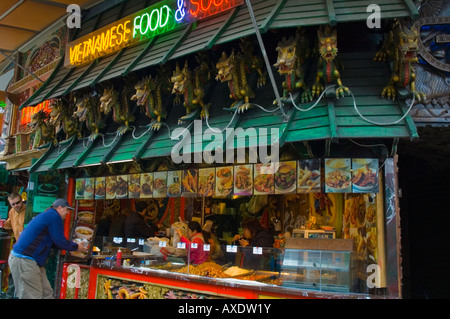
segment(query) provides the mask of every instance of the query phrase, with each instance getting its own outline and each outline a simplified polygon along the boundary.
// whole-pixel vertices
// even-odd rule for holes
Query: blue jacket
[[[55,245],[58,249],[70,251],[75,251],[79,248],[77,244],[66,239],[64,235],[64,229],[62,219],[56,210],[52,208],[50,208],[32,219],[28,225],[24,229],[15,245],[13,247],[13,253],[24,255],[33,258],[39,266],[44,266],[45,263],[52,245]]]

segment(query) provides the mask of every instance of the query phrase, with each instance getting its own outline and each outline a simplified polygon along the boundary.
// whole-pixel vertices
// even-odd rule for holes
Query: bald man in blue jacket
[[[70,210],[74,210],[65,199],[58,199],[53,202],[52,207],[41,213],[31,220],[24,230],[11,251],[8,262],[16,289],[16,297],[20,299],[53,299],[53,290],[48,280],[44,266],[51,248],[54,246],[61,250],[84,252],[88,251],[81,243],[77,243],[67,240],[64,235],[64,230],[63,221]]]

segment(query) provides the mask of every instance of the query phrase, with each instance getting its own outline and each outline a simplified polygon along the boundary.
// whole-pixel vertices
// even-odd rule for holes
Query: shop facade
[[[386,53],[380,43],[394,45],[386,34],[414,36],[408,27],[419,12],[407,1],[379,7],[384,28],[377,31],[368,28],[366,8],[349,1],[345,3],[317,2],[299,5],[296,1],[239,1],[223,3],[209,2],[208,9],[192,1],[180,8],[180,1],[124,1],[99,14],[90,16],[68,42],[65,52],[46,82],[22,103],[21,108],[49,101],[57,112],[61,127],[48,141],[48,149],[29,169],[30,179],[37,181],[29,195],[36,214],[57,197],[65,197],[78,209],[66,222],[66,235],[74,240],[86,240],[91,251],[86,255],[61,254],[58,258],[58,293],[61,298],[262,298],[400,298],[402,277],[399,230],[399,213],[396,148],[400,140],[410,140],[419,137],[410,112],[415,100],[424,97],[405,79],[391,90],[389,63],[373,60],[377,52]],[[153,238],[129,238],[110,236],[99,227],[122,212],[135,210],[137,202],[146,202],[146,220],[160,227]],[[232,237],[242,232],[241,221],[256,217],[275,239],[274,247],[240,247]],[[200,247],[181,244],[175,229],[187,233],[187,224],[191,219],[203,224],[212,222],[216,243]],[[205,250],[210,257],[204,264],[190,264],[190,255],[197,249]],[[391,101],[380,95],[385,87],[397,97]],[[261,261],[256,265],[246,266],[248,259]],[[59,179],[43,179],[38,176],[59,176]],[[40,130],[48,128],[45,120]],[[116,257],[119,247],[123,257]]]

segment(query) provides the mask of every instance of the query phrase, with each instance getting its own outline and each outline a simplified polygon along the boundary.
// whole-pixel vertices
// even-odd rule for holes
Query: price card
[[[159,247],[166,247],[167,243],[166,241],[159,241]]]
[[[185,249],[186,248],[186,244],[183,242],[178,242],[177,244],[177,248],[180,249]]]
[[[203,247],[203,251],[210,251],[210,244],[204,244]]]
[[[262,247],[253,247],[253,254],[258,255],[262,255]]]
[[[136,241],[136,239],[134,238],[127,238],[127,243],[135,243]]]
[[[237,251],[237,245],[227,245],[226,248],[226,252],[236,253]]]
[[[198,248],[198,244],[196,243],[191,243],[191,249],[197,249]]]
[[[123,239],[122,237],[113,237],[113,242],[117,244],[118,244],[122,243]]]
[[[139,245],[144,245],[145,241],[145,239],[139,239]]]

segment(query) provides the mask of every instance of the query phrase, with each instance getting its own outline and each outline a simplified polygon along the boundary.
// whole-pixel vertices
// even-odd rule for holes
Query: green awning
[[[232,102],[228,96],[228,89],[224,83],[217,83],[210,96],[211,109],[208,124],[202,120],[202,133],[211,127],[215,130],[223,130],[227,127],[244,129],[255,128],[261,134],[260,128],[267,128],[269,133],[271,128],[278,128],[280,137],[276,140],[281,144],[317,140],[349,139],[356,138],[406,138],[411,139],[418,136],[415,126],[409,113],[405,118],[395,125],[377,125],[363,119],[355,110],[352,97],[348,96],[337,100],[331,97],[303,104],[297,101],[297,107],[305,111],[300,111],[289,103],[285,104],[286,119],[280,111],[267,112],[275,108],[272,103],[274,99],[273,92],[265,87],[256,90],[256,97],[253,103],[259,105],[264,109],[254,106],[243,114],[235,114],[227,110]],[[31,168],[30,172],[38,172],[55,169],[82,167],[136,160],[137,161],[158,157],[169,156],[174,147],[180,140],[170,138],[176,128],[187,128],[193,136],[194,122],[187,122],[179,127],[178,118],[183,115],[184,107],[172,107],[165,122],[169,129],[165,125],[158,131],[149,130],[146,122],[136,123],[134,129],[121,136],[115,135],[113,129],[102,138],[97,138],[92,144],[85,139],[74,138],[48,150]],[[342,83],[349,87],[354,95],[358,111],[369,121],[380,123],[391,123],[404,116],[407,107],[404,101],[391,101],[381,98],[380,94],[383,87],[387,84],[389,77],[387,65],[372,61],[373,53],[361,53],[341,53],[339,56],[345,67],[341,75]],[[236,141],[234,148],[250,147],[257,146],[255,140],[242,139]],[[257,135],[269,144],[273,142],[270,135],[263,136]],[[202,152],[210,141],[206,140],[201,143]],[[281,86],[281,77],[275,72],[277,84]],[[227,140],[223,131],[223,141]],[[190,151],[197,150],[194,145]]]
[[[131,72],[158,65],[205,49],[209,49],[216,45],[223,44],[255,33],[247,7],[245,4],[207,19],[201,20],[196,23],[170,33],[162,35],[151,40],[132,47],[125,48],[115,54],[98,59],[90,64],[78,68],[68,69],[63,67],[62,61],[42,87],[23,103],[20,107],[34,106],[48,99],[63,96],[72,91],[91,86],[110,79],[126,75]],[[251,0],[252,8],[261,33],[264,33],[271,29],[276,29],[356,21],[364,21],[368,18],[367,7],[372,2],[355,0]],[[110,23],[159,1],[151,1],[138,0],[134,1],[124,1],[111,9],[81,22],[83,27],[77,37],[81,37]],[[376,2],[380,8],[381,19],[397,17],[416,17],[418,12],[411,0],[381,0]]]

